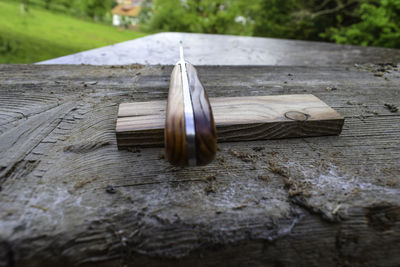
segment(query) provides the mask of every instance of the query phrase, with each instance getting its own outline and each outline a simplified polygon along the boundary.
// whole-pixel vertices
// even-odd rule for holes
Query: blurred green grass
[[[22,14],[20,3],[0,1],[0,63],[32,63],[40,61],[112,44],[145,36],[145,33],[126,30],[121,31],[110,25],[100,24],[79,19],[65,15],[33,7],[29,7],[29,12]]]

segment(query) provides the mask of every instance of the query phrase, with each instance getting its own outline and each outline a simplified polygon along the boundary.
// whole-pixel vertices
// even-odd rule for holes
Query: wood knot
[[[305,121],[309,119],[310,115],[302,112],[296,111],[289,111],[284,114],[284,115],[287,119],[297,121]]]
[[[377,205],[367,208],[366,215],[367,221],[369,225],[377,231],[383,232],[388,231],[395,227],[396,223],[400,221],[400,206],[394,206],[390,204],[380,204],[382,205]]]

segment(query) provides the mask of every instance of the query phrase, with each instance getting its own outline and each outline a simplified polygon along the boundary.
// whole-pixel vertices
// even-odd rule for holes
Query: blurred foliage
[[[146,10],[146,16],[141,18],[143,28],[150,31],[174,31],[189,32],[212,33],[234,34],[239,35],[252,35],[252,27],[248,26],[253,23],[250,18],[255,14],[259,5],[257,1],[231,0],[188,0],[184,1],[178,0],[163,0],[161,1],[153,1],[152,8]]]
[[[30,7],[38,7],[53,11],[71,15],[77,16],[81,18],[89,18],[96,21],[102,21],[109,22],[111,19],[110,11],[112,7],[116,5],[115,0],[12,0],[15,2],[19,2],[24,5],[25,9],[29,10]]]
[[[344,44],[368,45],[400,48],[400,0],[231,0],[144,0],[140,14],[141,30],[150,32],[171,31],[228,34],[322,41],[332,41]],[[146,35],[139,32],[118,32],[111,25],[111,10],[116,4],[116,0],[0,0],[0,62],[15,63],[32,62],[73,53]],[[76,17],[87,21],[77,20],[70,16]],[[100,25],[105,22],[110,25]]]
[[[400,48],[400,0],[376,0],[374,1],[364,1],[357,12],[359,18],[358,22],[346,27],[332,27],[323,34],[321,34],[322,37],[326,37],[338,43],[351,44],[355,44],[389,47]]]
[[[400,48],[400,0],[254,0],[250,1],[245,0],[147,0],[141,16],[142,27],[149,31],[172,31],[248,35],[294,39],[324,41],[334,41],[339,43],[393,47]],[[147,3],[153,2],[152,7]]]
[[[283,38],[310,40],[321,40],[328,39],[328,36],[320,36],[329,28],[334,28],[349,25],[357,21],[354,15],[357,10],[360,0],[285,0],[281,1],[277,0],[260,0],[261,4],[260,12],[257,18],[253,33],[256,35]]]
[[[48,10],[34,6],[21,6],[21,4],[15,1],[7,1],[0,0],[0,63],[30,63],[79,52],[80,51],[91,49],[133,39],[147,35],[139,32],[125,30],[119,31],[114,26],[82,20],[69,16],[61,14],[56,14]]]

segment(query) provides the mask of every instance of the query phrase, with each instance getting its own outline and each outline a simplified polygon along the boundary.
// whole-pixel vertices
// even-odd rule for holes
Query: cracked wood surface
[[[72,265],[95,266],[137,265],[172,266],[243,265],[266,266],[335,266],[339,265],[364,266],[396,266],[400,260],[398,246],[400,239],[400,113],[384,104],[398,105],[400,101],[400,73],[396,65],[357,65],[351,68],[329,67],[198,67],[199,73],[210,97],[279,95],[284,94],[314,94],[346,117],[341,136],[224,143],[220,144],[216,160],[208,166],[187,169],[173,168],[164,161],[162,148],[146,148],[118,151],[115,136],[115,126],[118,106],[121,102],[166,100],[171,66],[144,67],[136,65],[120,67],[14,65],[0,65],[0,266],[68,266]]]

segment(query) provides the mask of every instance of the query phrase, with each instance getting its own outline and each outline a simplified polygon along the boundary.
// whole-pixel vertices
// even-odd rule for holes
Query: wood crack
[[[28,119],[22,124],[9,130],[9,131],[0,136],[0,146],[2,153],[0,153],[2,157],[0,164],[1,166],[5,167],[0,173],[0,181],[4,184],[5,179],[11,175],[16,170],[18,166],[33,150],[39,146],[44,139],[48,136],[59,126],[63,119],[71,110],[74,103],[68,102],[64,104],[48,110],[45,112],[39,114]],[[49,125],[46,124],[50,121]]]

